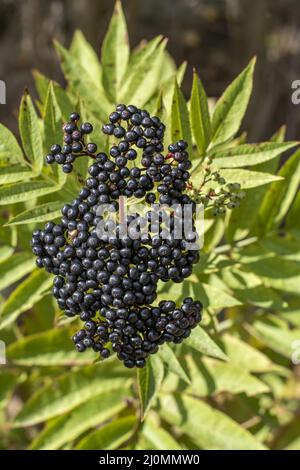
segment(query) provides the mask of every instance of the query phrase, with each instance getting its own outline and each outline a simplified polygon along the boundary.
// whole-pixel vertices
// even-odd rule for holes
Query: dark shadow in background
[[[129,26],[131,45],[135,47],[142,38],[149,39],[160,33],[169,38],[169,50],[179,65],[184,60],[188,60],[189,66],[184,85],[185,92],[189,93],[193,66],[198,69],[210,96],[218,96],[227,84],[246,64],[253,55],[259,55],[254,94],[244,127],[248,129],[252,141],[268,138],[282,123],[288,124],[288,138],[300,138],[300,107],[291,103],[291,82],[300,78],[300,0],[124,0],[123,3]],[[7,83],[7,105],[0,107],[0,121],[15,130],[18,105],[24,86],[34,89],[31,74],[32,68],[37,68],[50,77],[63,82],[58,62],[52,46],[52,38],[56,37],[67,47],[76,28],[82,29],[88,40],[99,50],[113,7],[113,0],[47,0],[0,0],[0,78]]]

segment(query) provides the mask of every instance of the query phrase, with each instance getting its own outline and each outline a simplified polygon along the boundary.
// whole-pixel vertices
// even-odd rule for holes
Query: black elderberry
[[[116,138],[120,138],[124,137],[126,132],[124,128],[121,126],[117,126],[116,128],[115,126],[113,133]]]
[[[112,122],[110,123],[115,123],[119,121],[121,117],[120,113],[116,111],[116,112],[111,113],[109,117],[109,120]]]
[[[104,134],[111,135],[113,134],[115,126],[111,124],[107,124],[102,127],[102,129]]]
[[[52,154],[48,154],[46,157],[46,163],[50,164],[54,163],[55,159],[55,156]]]
[[[87,122],[86,122],[81,125],[80,129],[83,134],[89,134],[93,131],[93,127],[91,123]]]
[[[55,155],[61,152],[61,146],[58,144],[54,144],[51,148],[50,150],[53,155]]]
[[[94,143],[88,143],[87,145],[87,149],[88,153],[89,153],[93,154],[97,152],[97,145]]]
[[[73,167],[71,163],[67,163],[63,165],[63,172],[69,174],[67,173],[71,173],[73,169]]]
[[[64,131],[68,134],[72,134],[76,129],[76,124],[72,122],[65,124],[63,130],[64,128]]]
[[[126,109],[124,109],[121,113],[121,118],[126,121],[130,119],[132,115],[132,113]]]
[[[188,157],[186,142],[180,141],[169,146],[170,155],[166,157],[162,154],[163,148],[164,126],[157,117],[150,117],[149,113],[134,106],[120,104],[110,116],[109,122],[103,126],[103,132],[121,140],[113,145],[109,152],[114,162],[104,153],[97,153],[97,144],[85,142],[85,135],[92,132],[93,127],[89,122],[77,127],[80,116],[76,113],[70,114],[70,121],[64,125],[63,149],[58,143],[53,146],[46,158],[47,163],[57,163],[63,165],[63,171],[71,173],[75,159],[93,157],[94,161],[89,168],[89,175],[77,198],[62,208],[61,224],[46,223],[44,231],[34,231],[31,243],[37,266],[54,274],[53,293],[61,309],[70,317],[77,315],[86,325],[72,338],[78,351],[82,352],[89,348],[99,353],[104,360],[110,355],[110,346],[127,367],[144,367],[148,356],[157,352],[159,346],[168,340],[179,344],[200,321],[202,305],[186,298],[181,308],[176,308],[175,303],[170,301],[161,302],[158,307],[151,307],[157,296],[158,280],[180,282],[192,273],[192,267],[199,259],[198,253],[186,250],[186,242],[196,241],[192,233],[187,235],[185,240],[179,241],[174,238],[174,215],[171,219],[171,234],[163,227],[162,218],[151,224],[151,210],[146,217],[127,215],[126,225],[136,221],[136,229],[141,235],[140,239],[132,239],[132,226],[126,239],[108,235],[102,239],[98,238],[96,228],[103,218],[97,214],[98,204],[109,203],[119,210],[118,196],[142,198],[149,204],[155,204],[157,192],[159,203],[184,205],[191,202],[190,198],[184,193],[191,163]],[[128,163],[137,158],[137,149],[142,149],[141,168]],[[152,230],[152,235],[141,232],[148,224]],[[113,226],[106,221],[106,230]],[[120,224],[116,230],[120,234]]]
[[[72,152],[77,153],[78,153],[82,152],[83,148],[82,144],[79,142],[73,142],[72,145]]]
[[[137,153],[134,149],[130,149],[126,154],[127,155],[125,155],[128,160],[133,160],[137,157]]]
[[[72,113],[71,113],[70,117],[70,121],[75,122],[79,120],[80,119],[80,115],[78,113],[74,112]]]
[[[64,164],[66,160],[66,155],[62,154],[63,153],[59,153],[57,154],[56,154],[54,158],[55,158],[55,162],[59,164]]]

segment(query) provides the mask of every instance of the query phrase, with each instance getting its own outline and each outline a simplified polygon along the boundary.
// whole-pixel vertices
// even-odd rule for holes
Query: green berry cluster
[[[241,186],[240,183],[228,183],[222,175],[219,170],[212,170],[213,159],[210,157],[205,157],[203,168],[204,177],[201,186],[195,189],[191,184],[189,187],[189,191],[197,203],[202,204],[206,209],[211,208],[213,216],[223,215],[226,211],[226,209],[233,209],[238,207],[245,196],[245,192],[241,190]]]

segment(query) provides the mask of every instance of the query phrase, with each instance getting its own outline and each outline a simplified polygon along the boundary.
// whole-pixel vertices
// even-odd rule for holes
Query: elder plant
[[[187,101],[180,88],[187,64],[176,68],[166,49],[166,42],[161,36],[130,51],[126,25],[120,2],[118,1],[101,50],[101,60],[79,31],[75,33],[69,50],[54,42],[67,84],[66,88],[34,71],[38,99],[35,104],[27,91],[22,98],[19,114],[19,136],[0,124],[0,194],[1,214],[0,283],[1,293],[0,339],[6,344],[6,364],[0,367],[0,443],[1,448],[65,449],[298,449],[300,443],[297,386],[297,347],[300,336],[299,260],[300,218],[299,178],[300,172],[297,142],[286,142],[284,126],[264,143],[247,143],[247,133],[239,133],[252,90],[255,59],[241,72],[216,103],[207,98],[202,82],[195,71],[191,93]],[[153,323],[153,309],[167,309],[162,318],[177,314],[176,322],[185,319],[183,305],[203,304],[201,324],[198,316],[192,331],[182,342],[165,342],[156,349],[150,339],[129,329],[122,343],[135,337],[122,360],[144,367],[131,370],[119,362],[112,340],[103,329],[104,342],[96,352],[98,340],[81,355],[70,339],[83,328],[79,316],[65,315],[63,302],[58,306],[53,295],[60,297],[66,284],[53,286],[53,275],[43,268],[46,256],[39,257],[37,268],[30,241],[33,231],[36,243],[45,224],[48,228],[60,226],[62,208],[72,204],[90,179],[104,171],[99,166],[118,160],[126,186],[128,206],[133,205],[137,199],[146,206],[173,190],[205,207],[204,244],[191,269],[183,272],[174,261],[157,275],[161,258],[149,259],[136,280],[151,301],[141,305],[145,322]],[[121,102],[145,110],[164,124],[164,149],[157,149],[145,160],[144,147],[126,147],[121,123],[111,114]],[[70,142],[63,142],[62,125],[77,121],[78,113],[82,122],[93,125],[73,130],[84,134],[85,154],[78,158],[72,148],[63,153],[63,145],[81,144],[82,135],[75,134]],[[162,166],[172,164],[175,154],[189,153],[170,170],[190,161],[178,177],[155,182],[152,178],[161,174]],[[72,246],[69,229],[56,234],[57,253]],[[155,353],[137,359],[135,353],[146,340]],[[106,289],[118,289],[123,267],[119,274],[111,272]],[[84,262],[96,277],[104,268],[96,259]],[[145,194],[140,191],[141,177],[136,168],[148,176]],[[133,307],[113,306],[123,310],[122,328],[128,326],[126,314]],[[92,318],[82,319],[93,330],[103,318],[104,310],[94,326]],[[135,290],[130,302],[144,301]],[[164,158],[153,165],[154,157],[161,153]],[[147,139],[157,138],[149,130]],[[79,222],[70,211],[71,221]],[[130,260],[137,255],[130,250]],[[111,167],[108,178],[116,171]],[[280,158],[288,151],[288,158]]]

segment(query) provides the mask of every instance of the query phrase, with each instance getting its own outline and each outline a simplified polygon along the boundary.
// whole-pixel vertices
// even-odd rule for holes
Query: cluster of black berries
[[[178,220],[182,222],[183,207],[188,203],[195,214],[195,204],[185,192],[189,175],[188,171],[191,165],[187,151],[187,144],[182,141],[170,146],[167,156],[162,155],[165,127],[157,117],[150,117],[148,112],[132,106],[119,105],[110,116],[110,123],[103,126],[103,132],[122,140],[110,148],[110,158],[104,152],[93,156],[95,161],[89,168],[89,175],[77,198],[62,208],[62,217],[59,225],[49,221],[42,230],[37,230],[33,233],[32,250],[37,257],[37,265],[54,274],[53,293],[61,309],[70,317],[78,315],[85,325],[73,338],[79,353],[91,347],[104,358],[109,357],[111,348],[127,367],[144,367],[147,356],[156,352],[159,345],[169,341],[180,343],[200,321],[202,304],[187,297],[180,309],[171,301],[161,301],[157,307],[152,306],[157,297],[158,281],[171,281],[180,283],[192,273],[192,265],[198,262],[197,235],[195,227],[182,238],[177,236]],[[124,214],[124,196],[145,200],[145,212]],[[110,210],[115,211],[119,217],[115,223],[98,209],[104,204],[109,204]],[[152,204],[156,202],[160,204],[159,209]],[[76,123],[80,117],[76,114]],[[135,164],[140,159],[140,166]]]
[[[93,127],[91,123],[88,122],[82,123],[79,129],[78,122],[80,118],[78,113],[75,112],[70,115],[70,121],[64,124],[63,128],[64,134],[64,145],[55,144],[51,147],[50,152],[46,157],[46,162],[49,164],[56,163],[62,165],[63,173],[71,173],[73,169],[73,163],[78,156],[87,155],[93,156],[97,151],[97,145],[94,143],[85,143],[85,136],[89,134],[93,131]]]
[[[123,361],[125,366],[129,368],[145,366],[145,360],[149,354],[153,354],[157,352],[159,346],[166,342],[173,342],[177,344],[183,341],[190,333],[191,329],[195,327],[199,322],[201,318],[200,312],[201,306],[200,302],[195,302],[190,298],[186,298],[181,308],[176,308],[175,303],[171,301],[163,301],[159,303],[158,307],[145,307],[138,309],[132,309],[124,308],[114,309],[107,307],[101,308],[101,314],[105,320],[99,322],[94,320],[86,321],[85,328],[81,330],[73,337],[78,351],[84,351],[88,347],[92,346],[94,350],[99,351],[103,358],[109,357],[110,353],[109,349],[105,348],[105,343],[112,342],[112,348],[117,354],[119,359]]]

